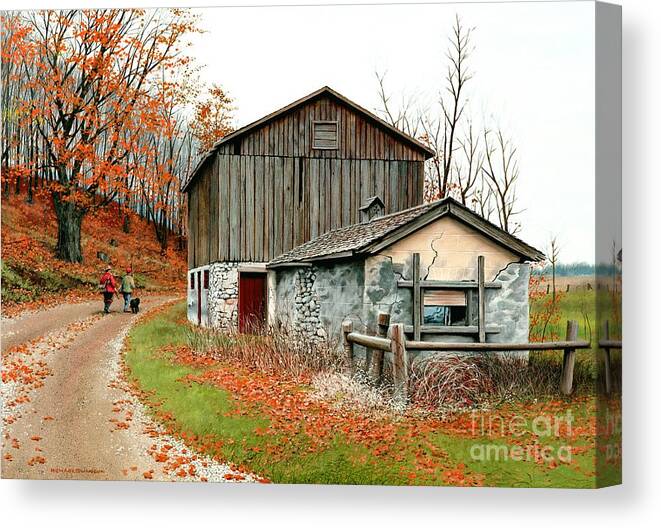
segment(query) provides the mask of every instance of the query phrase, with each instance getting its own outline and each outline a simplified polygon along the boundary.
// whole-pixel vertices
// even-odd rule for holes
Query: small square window
[[[461,290],[438,290],[436,291],[430,291],[425,293],[424,308],[424,320],[423,324],[427,325],[448,326],[465,326],[467,323],[467,306],[466,293]]]
[[[190,287],[191,289],[195,289],[195,274],[194,272],[190,274]]]
[[[204,279],[204,289],[209,289],[209,270],[204,270],[203,281]]]
[[[338,148],[338,121],[313,121],[313,149],[321,149],[332,150]]]

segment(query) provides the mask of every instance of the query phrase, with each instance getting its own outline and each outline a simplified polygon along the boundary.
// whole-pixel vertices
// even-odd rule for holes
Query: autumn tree
[[[214,84],[209,88],[207,96],[195,105],[195,114],[190,126],[193,135],[197,141],[200,152],[206,152],[220,139],[234,130],[233,125],[233,113],[235,109],[233,100],[218,84]]]
[[[169,236],[174,227],[173,218],[183,218],[183,203],[180,199],[180,187],[184,178],[189,174],[194,161],[193,150],[193,137],[184,114],[196,92],[189,75],[175,76],[169,80],[163,77],[152,95],[158,102],[157,106],[161,125],[158,129],[142,135],[139,148],[132,155],[135,187],[142,199],[143,213],[153,225],[156,237],[164,253],[168,249]]]
[[[159,101],[152,96],[155,75],[163,71],[173,72],[189,63],[190,59],[181,52],[186,36],[196,30],[196,17],[186,10],[100,10],[40,11],[26,15],[27,33],[10,61],[23,70],[27,95],[18,109],[20,120],[32,123],[44,144],[45,167],[53,171],[55,180],[48,184],[58,222],[57,257],[72,262],[82,262],[81,223],[86,214],[113,201],[119,196],[134,191],[128,186],[132,155],[137,148],[146,148],[140,139],[146,132],[159,130],[164,123],[157,107]]]

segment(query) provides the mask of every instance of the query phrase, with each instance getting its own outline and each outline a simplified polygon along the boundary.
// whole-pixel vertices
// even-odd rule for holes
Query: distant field
[[[569,286],[569,291],[581,290],[588,291],[596,288],[596,279],[594,275],[580,275],[576,276],[556,276],[556,291],[567,292],[567,286]],[[547,287],[551,289],[551,277],[545,274],[544,281],[539,285],[538,289],[546,291]],[[612,282],[613,281],[604,281],[604,284],[608,282],[609,289],[613,289]],[[619,284],[615,287],[620,291],[621,287]]]

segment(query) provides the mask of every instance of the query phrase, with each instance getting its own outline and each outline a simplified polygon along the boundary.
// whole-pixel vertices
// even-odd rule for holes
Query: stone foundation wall
[[[228,330],[235,330],[238,323],[238,262],[218,262],[210,265],[210,269],[208,301],[209,322],[211,326]]]

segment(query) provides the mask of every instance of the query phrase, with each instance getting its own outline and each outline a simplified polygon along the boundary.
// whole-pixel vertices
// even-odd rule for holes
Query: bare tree
[[[392,102],[392,96],[387,93],[385,86],[386,72],[381,73],[377,72],[375,74],[377,78],[379,103],[380,107],[377,111],[386,122],[414,138],[418,137],[421,123],[420,115],[416,109],[417,102],[415,97],[410,95],[402,95],[400,104],[395,109]]]
[[[484,161],[484,154],[480,149],[480,136],[474,134],[473,125],[472,121],[469,121],[468,128],[464,138],[459,142],[463,156],[463,164],[455,159],[456,188],[460,200],[463,205],[470,205],[469,202],[472,196],[477,192],[476,185],[482,174],[482,169]]]
[[[479,188],[476,187],[470,198],[470,207],[484,218],[491,221],[496,209],[494,203],[494,194],[487,182],[485,177],[482,174],[479,179]]]
[[[379,105],[377,112],[384,120],[411,136],[420,139],[435,153],[427,163],[426,172],[428,187],[425,194],[430,198],[445,198],[454,186],[453,175],[459,166],[454,157],[455,151],[463,148],[460,139],[460,124],[466,108],[465,84],[473,77],[466,65],[471,51],[471,28],[466,28],[457,15],[446,55],[448,64],[443,86],[439,94],[438,107],[434,110],[427,108],[416,108],[416,97],[403,95],[397,106],[385,86],[385,74],[377,73]]]
[[[464,88],[467,82],[472,78],[472,74],[468,68],[467,62],[472,50],[471,43],[472,28],[465,28],[457,14],[453,28],[453,33],[449,40],[450,44],[446,57],[450,61],[445,79],[446,85],[444,89],[446,93],[441,94],[440,103],[442,114],[442,149],[443,155],[442,174],[438,182],[440,198],[445,197],[448,193],[451,180],[453,165],[453,154],[457,147],[459,125],[465,110],[467,101]]]
[[[514,221],[514,217],[523,211],[515,210],[516,196],[516,186],[519,175],[519,170],[517,158],[517,150],[510,139],[507,139],[500,128],[494,132],[486,128],[483,134],[485,162],[482,167],[482,171],[488,185],[492,191],[499,224],[502,229],[513,234],[519,231],[521,225]]]

